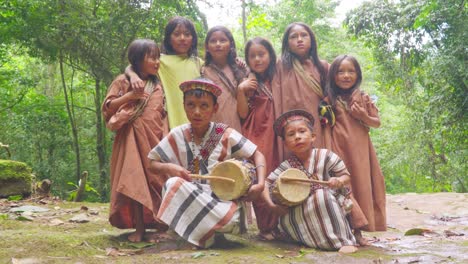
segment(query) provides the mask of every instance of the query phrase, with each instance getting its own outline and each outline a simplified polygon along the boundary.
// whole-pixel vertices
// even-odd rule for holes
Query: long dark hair
[[[326,93],[325,86],[326,88],[326,77],[327,79],[326,71],[320,60],[318,56],[317,47],[317,43],[315,35],[311,29],[307,24],[300,22],[295,22],[288,25],[283,35],[282,42],[282,62],[288,70],[293,68],[293,60],[298,59],[297,55],[291,52],[289,46],[289,36],[290,32],[294,26],[300,26],[304,28],[308,33],[310,37],[311,43],[311,47],[309,51],[308,56],[310,58],[317,69],[320,75],[320,83],[323,91]]]
[[[208,44],[212,34],[219,31],[224,33],[228,39],[230,43],[230,49],[227,60],[228,64],[232,69],[235,77],[239,83],[245,76],[245,72],[240,68],[236,62],[237,55],[235,42],[232,34],[230,30],[224,26],[213,26],[207,33],[205,40],[205,65],[207,66],[212,63],[212,56],[208,50]]]
[[[152,56],[156,55],[158,59],[160,55],[160,50],[157,45],[153,40],[147,39],[137,39],[132,41],[128,48],[128,55],[127,55],[129,63],[131,64],[132,68],[137,75],[141,78],[142,68],[143,64],[146,56]],[[152,78],[156,78],[154,75]]]
[[[262,45],[267,50],[269,54],[270,60],[268,67],[264,75],[265,76],[259,76],[259,74],[255,73],[257,78],[257,79],[261,79],[269,81],[272,81],[276,68],[276,56],[275,51],[271,43],[267,39],[260,37],[255,37],[247,42],[245,46],[245,59],[247,63],[247,64],[250,68],[251,66],[249,63],[249,57],[250,47],[255,44],[260,45]]]
[[[328,78],[328,87],[330,94],[332,102],[334,103],[339,95],[346,94],[351,94],[355,89],[359,88],[362,81],[362,73],[361,68],[356,58],[350,55],[341,55],[336,57],[332,63],[329,69]],[[335,77],[338,73],[340,65],[345,60],[350,61],[354,66],[356,71],[357,77],[356,82],[350,89],[344,90],[337,86],[335,81]]]
[[[192,36],[192,44],[189,50],[187,55],[190,57],[197,57],[198,55],[197,44],[198,46],[198,38],[193,22],[188,19],[180,16],[176,16],[171,19],[166,26],[165,29],[163,44],[163,52],[169,55],[172,55],[176,54],[175,51],[170,42],[171,40],[171,35],[178,25],[182,25],[186,27],[190,32]]]

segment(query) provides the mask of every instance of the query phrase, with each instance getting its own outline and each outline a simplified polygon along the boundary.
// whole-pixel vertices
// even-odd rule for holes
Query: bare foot
[[[360,230],[356,229],[354,233],[357,243],[361,246],[368,246],[372,244],[364,237],[363,236]]]
[[[258,235],[258,237],[262,240],[267,241],[271,241],[275,239],[275,236],[270,232],[260,232]]]
[[[134,232],[129,235],[128,235],[127,239],[131,242],[141,242],[143,238],[145,231],[144,233],[144,229],[143,231],[138,231],[138,230]]]
[[[345,254],[347,254],[354,253],[358,251],[358,248],[355,246],[344,246],[340,248],[338,252]]]

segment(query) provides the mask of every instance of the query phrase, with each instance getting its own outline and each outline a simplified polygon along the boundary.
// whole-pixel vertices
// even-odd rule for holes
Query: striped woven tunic
[[[189,182],[179,177],[172,177],[166,181],[163,191],[162,203],[157,216],[162,221],[183,238],[191,243],[200,247],[208,247],[213,244],[215,232],[232,233],[240,233],[244,223],[241,210],[242,204],[236,201],[222,201],[213,194],[206,180],[195,180]],[[238,132],[220,123],[211,123],[203,142],[200,151],[202,159],[198,166],[194,165],[194,150],[190,147],[193,145],[190,130],[190,124],[184,124],[173,129],[147,156],[151,159],[166,163],[173,163],[188,169],[193,173],[208,174],[218,162],[233,158],[242,159],[250,158],[256,150],[257,146],[244,137]],[[195,167],[199,167],[199,171],[195,171]]]
[[[280,229],[293,239],[310,247],[327,250],[335,250],[348,245],[356,245],[355,237],[352,233],[350,226],[346,218],[346,214],[340,203],[337,192],[331,189],[317,185],[312,185],[312,191],[310,196],[302,204],[289,208],[289,212],[285,215],[280,217],[279,222]],[[342,160],[334,153],[326,149],[313,149],[310,159],[309,166],[306,170],[300,161],[293,155],[288,159],[281,163],[279,167],[269,175],[267,181],[272,185],[281,173],[289,168],[295,168],[300,169],[306,173],[310,178],[314,172],[317,176],[318,180],[328,180],[332,177],[338,177],[349,174]]]

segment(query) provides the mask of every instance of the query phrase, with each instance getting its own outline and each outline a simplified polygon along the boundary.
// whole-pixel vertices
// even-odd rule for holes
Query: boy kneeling
[[[251,186],[243,200],[251,201],[260,196],[264,187],[265,173],[265,159],[262,153],[256,150],[256,146],[238,132],[221,123],[215,123],[210,121],[213,115],[218,110],[217,97],[222,93],[221,89],[208,79],[201,78],[182,83],[180,87],[184,94],[184,109],[190,123],[174,128],[148,155],[151,160],[151,169],[172,178],[167,180],[162,193],[163,199],[157,217],[183,238],[191,243],[200,247],[210,247],[214,242],[215,232],[222,233],[242,233],[245,229],[245,220],[242,216],[243,204],[240,200],[230,201],[222,201],[214,195],[206,179],[191,179],[190,174],[209,174],[217,163],[231,158],[244,159],[251,159],[257,168],[257,182]]]

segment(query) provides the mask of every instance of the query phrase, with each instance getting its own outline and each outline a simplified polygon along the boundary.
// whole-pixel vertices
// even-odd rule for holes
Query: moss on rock
[[[30,167],[26,164],[22,162],[15,161],[9,160],[0,160],[0,197],[6,197],[14,195],[21,195],[25,196],[31,194],[32,171]]]

